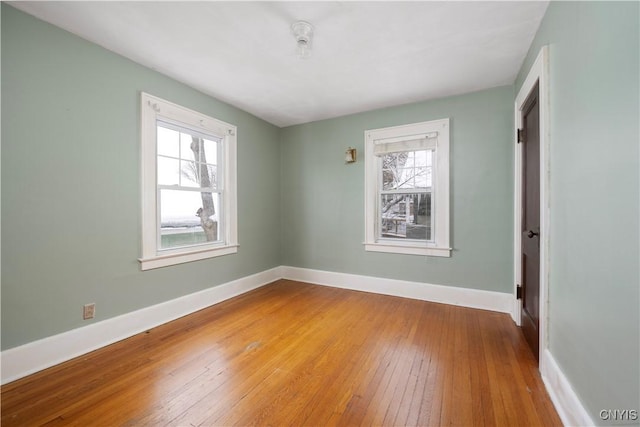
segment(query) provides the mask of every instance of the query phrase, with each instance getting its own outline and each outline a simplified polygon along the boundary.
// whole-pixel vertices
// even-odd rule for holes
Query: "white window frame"
[[[444,257],[451,257],[451,250],[449,242],[450,232],[449,203],[449,118],[443,119],[365,131],[365,251]],[[376,145],[392,142],[406,141],[408,145],[419,138],[437,138],[435,145],[435,160],[432,173],[432,201],[433,241],[427,241],[383,239],[378,237],[380,224],[379,212],[382,160],[374,154]]]
[[[237,127],[227,123],[154,96],[141,92],[141,171],[142,193],[142,256],[139,260],[142,270],[146,270],[236,253],[238,249],[237,224]],[[221,238],[219,242],[159,250],[159,224],[157,170],[157,120],[163,120],[182,125],[186,128],[217,136],[222,139],[222,158],[220,159],[222,167],[224,187],[221,194],[222,210],[221,215],[224,221],[219,232]]]

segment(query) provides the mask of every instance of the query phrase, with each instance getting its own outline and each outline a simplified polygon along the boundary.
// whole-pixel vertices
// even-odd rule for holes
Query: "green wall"
[[[2,4],[2,307],[2,348],[6,349],[89,324],[81,319],[83,303],[95,302],[98,321],[201,290],[280,265],[279,250],[279,128],[59,29]],[[136,259],[140,256],[139,91],[144,91],[234,124],[238,127],[238,172],[239,252],[234,255],[142,272]]]
[[[502,292],[512,292],[513,198],[513,87],[509,86],[464,95],[385,109],[285,128],[282,132],[281,162],[282,256],[284,265]],[[437,119],[451,118],[451,158],[450,175],[451,197],[451,243],[454,250],[451,258],[443,258],[370,252],[364,251],[364,130]],[[358,163],[344,164],[344,153],[349,145],[358,149]]]
[[[639,245],[639,99],[640,89],[639,2],[551,2],[516,83],[518,90],[543,44],[550,46],[550,190],[551,224],[549,297],[550,319],[549,326],[550,350],[595,422],[601,422],[599,412],[603,409],[640,409],[640,322],[638,311],[640,306]]]

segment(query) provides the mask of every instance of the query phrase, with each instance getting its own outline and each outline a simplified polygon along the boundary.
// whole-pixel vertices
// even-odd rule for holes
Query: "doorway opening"
[[[545,352],[548,346],[547,335],[548,278],[549,212],[549,129],[548,68],[548,48],[544,46],[530,70],[516,98],[515,105],[515,134],[516,138],[514,188],[514,292],[516,296],[513,317],[517,325],[521,326],[524,334],[542,370],[545,363]]]

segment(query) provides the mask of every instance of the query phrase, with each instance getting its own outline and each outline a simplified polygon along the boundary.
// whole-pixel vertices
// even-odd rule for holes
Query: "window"
[[[218,256],[237,252],[236,195],[236,127],[142,92],[141,99],[142,194],[142,248],[141,269],[145,270]]]
[[[449,118],[413,124],[365,131],[365,234],[365,250],[370,251],[449,257],[451,250],[449,246]]]

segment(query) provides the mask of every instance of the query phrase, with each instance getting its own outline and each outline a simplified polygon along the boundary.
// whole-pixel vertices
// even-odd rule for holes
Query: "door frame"
[[[548,346],[548,315],[549,243],[550,237],[549,222],[550,214],[549,191],[550,186],[549,175],[549,152],[550,148],[549,127],[549,59],[548,46],[543,46],[540,51],[515,99],[515,119],[514,142],[516,147],[515,151],[514,168],[514,304],[512,316],[517,325],[521,325],[522,300],[516,298],[517,286],[522,282],[522,249],[521,245],[522,211],[522,188],[523,154],[522,144],[517,142],[517,131],[522,125],[522,109],[526,100],[537,82],[539,82],[540,142],[540,272],[539,331],[539,369],[543,370],[544,359],[543,355]]]

